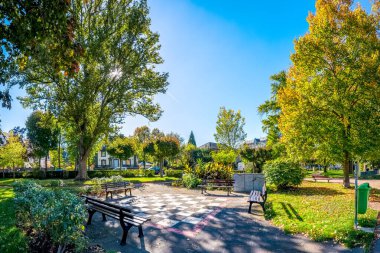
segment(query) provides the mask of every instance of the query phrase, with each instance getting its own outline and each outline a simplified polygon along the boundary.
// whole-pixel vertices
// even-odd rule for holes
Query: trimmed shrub
[[[185,187],[190,189],[195,188],[203,181],[196,176],[197,175],[191,174],[184,174],[182,180],[183,180],[183,184]]]
[[[18,226],[22,228],[26,231],[33,231],[33,238],[42,242],[50,241],[56,252],[65,252],[65,249],[74,247],[78,251],[83,250],[86,246],[86,240],[84,234],[84,223],[86,219],[86,209],[82,200],[74,194],[63,190],[52,190],[44,188],[32,181],[14,182],[15,202],[15,210]],[[40,248],[36,250],[45,252],[52,251],[52,249]],[[46,247],[49,243],[38,244],[33,246]]]
[[[92,170],[94,171],[89,171],[87,172],[89,177],[91,178],[98,177],[108,177],[115,176],[119,175],[123,177],[135,177],[139,175],[139,170],[99,170]]]
[[[197,165],[196,170],[195,168],[195,173],[198,178],[209,179],[231,179],[232,177],[233,170],[231,166],[222,164],[220,163],[215,163],[214,162],[210,163]]]
[[[172,169],[168,169],[165,171],[165,175],[169,177],[172,177],[181,178],[183,174],[183,170],[176,170]]]
[[[264,166],[264,172],[266,179],[268,183],[273,184],[278,188],[281,189],[300,185],[305,176],[305,172],[300,166],[299,164],[286,161],[279,159],[268,161]]]
[[[141,169],[142,172],[139,174],[142,175],[145,177],[153,177],[155,176],[155,172],[152,170],[147,170]]]
[[[64,184],[63,180],[53,180],[50,182],[50,186],[53,187],[63,187],[64,185]]]

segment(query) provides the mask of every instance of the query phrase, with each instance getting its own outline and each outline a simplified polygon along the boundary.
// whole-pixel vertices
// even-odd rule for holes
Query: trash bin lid
[[[360,185],[359,185],[358,189],[366,189],[370,188],[369,183],[364,183]]]

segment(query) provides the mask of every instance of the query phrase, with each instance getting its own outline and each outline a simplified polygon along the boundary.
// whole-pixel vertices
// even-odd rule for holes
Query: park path
[[[204,225],[194,233],[178,233],[169,229],[165,229],[147,224],[143,227],[145,236],[140,239],[136,228],[132,228],[128,236],[126,246],[120,246],[121,229],[117,221],[111,220],[101,223],[101,215],[95,214],[92,225],[86,227],[86,234],[90,239],[91,243],[100,245],[108,251],[117,252],[163,252],[167,253],[186,252],[231,252],[235,253],[296,252],[362,252],[361,249],[350,250],[338,245],[330,243],[318,243],[300,235],[288,235],[264,220],[261,209],[255,207],[252,214],[247,214],[247,194],[232,194],[228,198],[224,192],[212,191],[212,195],[206,195],[208,199],[213,197],[217,203],[221,198],[226,200],[222,206],[218,207],[203,221]],[[199,190],[190,190],[155,184],[146,184],[134,191],[132,195],[143,197],[169,194],[186,195],[194,199],[202,195]],[[122,195],[120,199],[126,199]]]
[[[358,182],[359,185],[363,183],[369,183],[372,188],[380,189],[380,180],[374,179],[359,179]],[[343,184],[343,178],[337,178],[336,179],[332,179],[331,178],[330,183],[338,183]],[[313,181],[314,183],[314,179],[310,178],[306,178],[303,180],[308,181]],[[350,182],[353,186],[355,182],[351,177]],[[326,182],[328,181],[322,180],[318,180],[318,182]]]

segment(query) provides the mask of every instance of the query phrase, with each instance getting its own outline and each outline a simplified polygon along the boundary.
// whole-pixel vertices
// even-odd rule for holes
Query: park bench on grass
[[[113,218],[119,221],[123,231],[122,239],[121,240],[120,245],[125,245],[128,232],[132,226],[138,227],[139,233],[139,238],[144,236],[142,229],[142,224],[149,220],[149,219],[137,216],[131,212],[133,211],[128,208],[123,207],[110,203],[93,198],[84,195],[85,201],[89,215],[87,225],[91,225],[92,217],[96,211],[102,214],[103,221],[106,221],[106,216]]]
[[[328,183],[331,179],[332,180],[333,179],[326,176],[315,174],[316,175],[312,175],[312,177],[316,183],[317,180],[327,180]]]
[[[223,188],[227,189],[227,195],[229,196],[230,192],[231,194],[231,190],[233,187],[234,180],[216,179],[203,179],[201,185],[198,185],[198,187],[202,189],[201,194],[206,193],[206,189],[209,188]]]
[[[266,183],[264,177],[257,177],[253,179],[253,189],[250,194],[247,202],[249,202],[249,206],[248,213],[251,213],[252,204],[256,203],[261,205],[260,206],[262,207],[264,214],[265,212],[265,203],[267,199]]]
[[[126,195],[127,195],[127,191],[129,191],[131,197],[131,191],[133,187],[129,182],[110,182],[101,185],[102,189],[104,190],[106,194],[106,197],[107,199],[109,192],[111,196],[111,200],[113,197],[113,192],[121,191],[124,190],[125,194]]]

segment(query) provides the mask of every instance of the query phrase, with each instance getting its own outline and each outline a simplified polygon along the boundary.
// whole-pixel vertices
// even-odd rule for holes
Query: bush
[[[142,169],[142,173],[139,175],[143,175],[145,177],[153,177],[155,176],[155,172],[153,170],[149,170],[145,169],[147,170]]]
[[[172,169],[168,169],[165,171],[165,175],[169,177],[172,177],[181,178],[183,174],[183,170],[176,170]]]
[[[63,180],[53,180],[50,182],[50,186],[53,187],[63,187],[64,185],[64,184]]]
[[[305,172],[300,166],[299,164],[294,163],[286,161],[279,159],[268,161],[264,166],[264,172],[266,179],[268,183],[273,184],[278,188],[286,188],[292,186],[297,186],[301,184],[305,176]]]
[[[52,190],[44,188],[32,181],[14,182],[15,202],[15,207],[16,217],[18,221],[18,225],[26,231],[33,231],[34,238],[43,242],[50,240],[54,248],[59,252],[64,252],[67,247],[74,246],[76,250],[83,250],[86,245],[86,240],[84,236],[84,228],[83,224],[86,218],[86,209],[82,200],[72,193],[62,190]],[[38,248],[39,251],[51,250],[52,249]],[[41,245],[47,245],[46,243]]]
[[[203,181],[196,176],[197,175],[191,174],[184,174],[183,177],[183,184],[185,187],[190,189],[195,188]]]
[[[209,179],[231,179],[232,177],[233,170],[231,166],[213,162],[209,162],[211,163],[203,164],[198,164],[195,170],[195,173],[198,178]]]
[[[123,177],[135,177],[139,175],[139,170],[99,170],[94,170],[92,171],[88,171],[88,175],[90,178],[99,177],[108,177],[115,176],[119,175]]]

